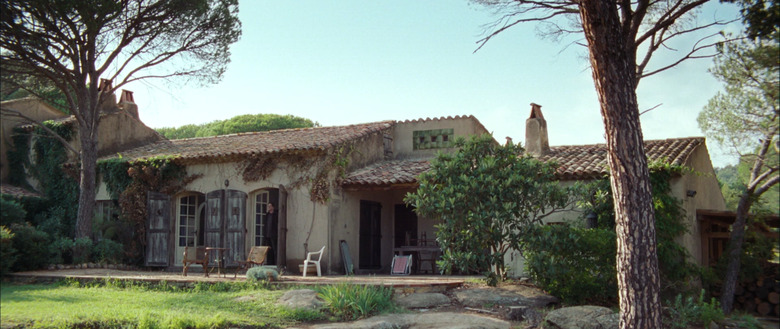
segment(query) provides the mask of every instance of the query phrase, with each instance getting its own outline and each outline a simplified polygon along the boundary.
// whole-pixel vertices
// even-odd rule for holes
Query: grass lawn
[[[285,291],[268,289],[263,286],[237,283],[229,284],[198,284],[192,289],[183,290],[164,284],[151,286],[142,284],[130,284],[109,281],[89,286],[72,282],[45,284],[20,285],[4,283],[0,286],[0,323],[3,328],[25,327],[42,328],[222,328],[232,327],[253,328],[276,328],[289,326],[301,320],[313,320],[323,316],[318,312],[295,311],[276,306],[276,301]]]

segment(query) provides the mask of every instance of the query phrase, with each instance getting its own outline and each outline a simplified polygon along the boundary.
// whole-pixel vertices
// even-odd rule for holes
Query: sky
[[[205,86],[191,83],[156,81],[135,82],[124,87],[133,91],[142,121],[154,128],[198,124],[230,118],[237,115],[266,113],[289,114],[310,119],[324,126],[344,125],[386,120],[403,120],[473,114],[502,144],[507,136],[518,142],[524,142],[525,121],[530,113],[530,102],[540,104],[547,122],[550,146],[604,143],[604,129],[585,47],[573,43],[584,41],[579,34],[559,41],[541,37],[535,24],[518,25],[498,35],[476,53],[477,41],[486,35],[485,26],[498,18],[492,10],[466,1],[279,1],[241,0],[239,16],[242,23],[242,37],[231,49],[231,61],[221,83]],[[711,58],[684,62],[676,68],[641,80],[638,90],[640,111],[659,106],[641,116],[644,139],[704,136],[696,121],[697,115],[722,85],[706,71],[712,66]],[[738,11],[732,6],[713,1],[697,18],[704,22],[716,17],[737,17]],[[715,142],[707,142],[715,167],[736,163],[736,157],[720,149]],[[693,35],[676,46],[678,55],[688,48],[697,38]],[[658,67],[676,57],[663,54],[650,64]],[[727,30],[737,32],[740,26],[734,22]]]

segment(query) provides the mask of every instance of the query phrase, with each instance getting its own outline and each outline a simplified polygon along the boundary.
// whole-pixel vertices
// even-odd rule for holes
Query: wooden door
[[[360,216],[359,267],[361,269],[377,269],[381,268],[381,221],[381,205],[377,202],[361,200],[360,209]]]
[[[147,208],[147,230],[146,234],[147,240],[145,266],[168,266],[170,257],[169,252],[170,223],[171,219],[170,197],[164,194],[150,191],[147,197],[148,201]]]

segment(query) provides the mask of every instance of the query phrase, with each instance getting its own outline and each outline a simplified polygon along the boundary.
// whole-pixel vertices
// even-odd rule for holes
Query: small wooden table
[[[223,263],[224,252],[228,248],[210,247],[205,247],[205,256],[208,264],[211,260],[210,256],[212,251],[217,251],[214,253],[217,257],[214,260],[216,264],[216,267],[218,271],[218,277],[222,275],[221,270]],[[209,275],[209,270],[207,267],[205,270],[205,276],[208,277]]]

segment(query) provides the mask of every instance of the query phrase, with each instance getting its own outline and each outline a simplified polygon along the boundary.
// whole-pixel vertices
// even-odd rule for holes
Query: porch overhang
[[[416,189],[418,185],[417,176],[430,169],[430,164],[429,159],[398,159],[380,162],[351,172],[347,176],[341,183],[342,188],[346,190],[356,191],[377,190],[382,191],[387,190]]]

